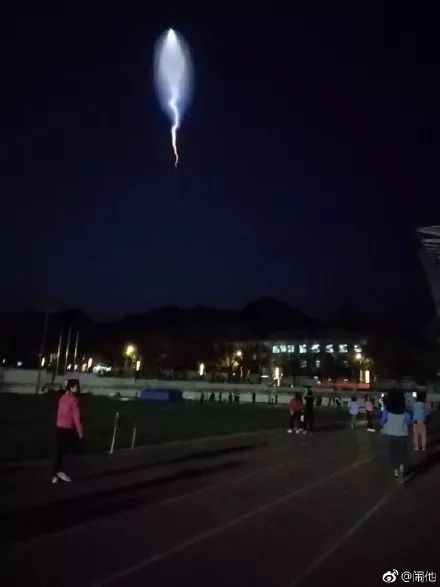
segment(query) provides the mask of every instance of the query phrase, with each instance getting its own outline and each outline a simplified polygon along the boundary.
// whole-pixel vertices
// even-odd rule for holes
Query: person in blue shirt
[[[412,408],[413,414],[413,434],[414,450],[419,451],[419,450],[426,451],[427,438],[426,423],[427,414],[426,403],[426,392],[418,392]]]
[[[354,428],[359,412],[359,404],[358,404],[356,396],[352,396],[350,401],[348,405],[348,410],[350,415],[351,425],[351,429],[355,429]]]

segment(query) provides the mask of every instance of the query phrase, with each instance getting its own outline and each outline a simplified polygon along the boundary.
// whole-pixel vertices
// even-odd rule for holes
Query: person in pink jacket
[[[65,482],[71,482],[71,478],[66,473],[62,471],[62,465],[65,454],[71,450],[79,438],[83,439],[83,430],[81,422],[79,404],[79,394],[80,388],[78,379],[69,379],[66,384],[65,390],[59,401],[58,406],[56,425],[56,452],[54,464],[54,473],[52,479],[53,484],[61,480]]]

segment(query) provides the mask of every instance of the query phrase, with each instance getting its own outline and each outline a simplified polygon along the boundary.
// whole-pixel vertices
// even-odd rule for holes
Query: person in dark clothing
[[[371,396],[367,395],[365,398],[365,404],[364,402],[367,424],[367,430],[370,432],[375,432],[373,421],[374,417],[374,398]]]
[[[315,398],[312,390],[308,389],[304,397],[305,401],[304,412],[304,420],[305,430],[312,434],[314,427],[314,408]]]
[[[408,459],[408,444],[409,426],[411,422],[411,418],[406,406],[404,392],[400,390],[390,390],[384,400],[384,408],[382,415],[383,434],[387,436],[389,447],[391,463],[394,470],[394,478],[402,483],[406,480],[405,476]]]

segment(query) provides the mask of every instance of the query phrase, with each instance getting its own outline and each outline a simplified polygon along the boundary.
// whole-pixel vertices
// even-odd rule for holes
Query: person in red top
[[[303,431],[301,421],[302,423],[303,409],[303,402],[301,393],[295,392],[294,397],[290,400],[289,404],[290,418],[289,428],[287,432],[290,434],[292,434],[294,430],[297,435]]]
[[[65,482],[71,482],[71,478],[66,473],[62,471],[62,465],[65,454],[71,450],[79,438],[83,439],[83,430],[81,422],[79,404],[79,394],[80,388],[78,379],[69,379],[66,384],[65,390],[59,401],[58,406],[56,425],[56,452],[54,464],[54,473],[52,479],[53,484],[61,480]]]

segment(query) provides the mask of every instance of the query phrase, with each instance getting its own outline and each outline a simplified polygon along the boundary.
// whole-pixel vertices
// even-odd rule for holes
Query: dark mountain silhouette
[[[271,331],[278,331],[295,329],[299,330],[318,327],[319,321],[310,317],[286,303],[277,301],[276,299],[266,297],[257,300],[248,304],[240,311],[240,320],[253,331],[264,337]]]
[[[374,356],[381,373],[402,371],[412,365],[413,373],[426,371],[426,366],[419,357],[430,359],[432,349],[424,346],[424,338],[421,333],[405,332],[404,323],[392,324],[389,317],[369,316],[351,306],[343,307],[331,320],[323,323],[284,303],[271,298],[262,298],[248,304],[239,311],[223,310],[202,306],[191,308],[180,308],[176,306],[164,306],[141,314],[129,315],[111,322],[99,322],[77,310],[49,314],[45,351],[46,357],[57,350],[60,331],[63,335],[62,360],[65,352],[68,326],[71,326],[70,362],[72,358],[76,334],[79,330],[79,344],[78,363],[91,356],[95,359],[121,364],[124,346],[128,343],[135,343],[148,368],[181,368],[194,369],[199,361],[211,362],[218,349],[231,346],[223,343],[252,341],[265,338],[282,340],[288,338],[334,335],[338,332],[342,335],[365,336],[368,340],[368,354]],[[25,367],[33,368],[37,367],[44,322],[44,313],[32,311],[11,315],[0,315],[0,365],[4,357],[9,365],[22,360]],[[395,352],[392,361],[389,355],[390,351]]]
[[[416,324],[412,321],[403,319],[398,314],[394,314],[389,312],[385,314],[378,312],[374,313],[362,311],[351,304],[344,304],[334,315],[328,322],[328,326],[335,329],[339,328],[347,332],[373,332],[384,337],[418,338],[425,338],[427,326],[423,323]]]
[[[178,327],[198,325],[206,323],[218,323],[236,320],[237,313],[232,311],[216,309],[202,306],[186,309],[175,306],[165,306],[142,314],[128,315],[114,323],[123,327],[134,328],[138,329],[147,327],[154,328],[174,328]]]
[[[73,348],[76,332],[80,332],[80,353],[94,354],[98,353],[108,358],[120,356],[123,346],[130,341],[135,342],[148,353],[154,354],[164,351],[174,345],[200,346],[218,341],[249,340],[266,336],[268,332],[294,328],[300,330],[315,326],[317,321],[285,303],[269,298],[262,298],[246,305],[241,311],[223,310],[202,306],[191,308],[180,308],[176,306],[165,306],[140,314],[129,315],[112,322],[97,322],[79,310],[71,310],[59,313],[50,313],[46,344],[47,352],[56,352],[59,334],[62,330],[65,345],[68,327],[72,326],[71,348]],[[44,313],[36,312],[25,312],[8,316],[0,316],[0,352],[3,356],[34,362],[40,348],[44,321]]]

